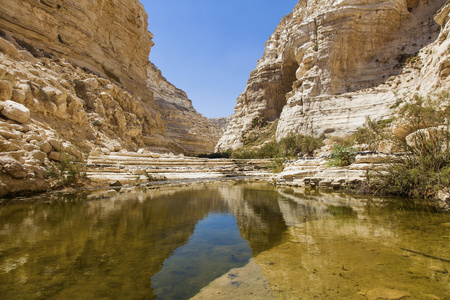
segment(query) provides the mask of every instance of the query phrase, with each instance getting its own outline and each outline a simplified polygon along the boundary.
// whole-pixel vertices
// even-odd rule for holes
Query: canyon
[[[148,172],[157,174],[165,170],[169,177],[222,178],[233,175],[242,176],[247,171],[263,175],[267,180],[290,185],[336,187],[362,181],[368,162],[361,163],[346,171],[328,172],[323,160],[287,162],[284,172],[277,176],[268,175],[266,162],[258,162],[256,168],[251,162],[234,160],[213,161],[184,157],[243,147],[243,137],[256,124],[274,124],[276,140],[293,134],[345,136],[353,132],[366,121],[367,117],[377,120],[391,118],[395,108],[417,96],[425,96],[447,90],[450,83],[449,34],[450,28],[450,0],[400,0],[337,0],[299,1],[291,13],[284,17],[266,43],[264,54],[251,73],[245,90],[238,98],[233,116],[209,120],[196,111],[186,93],[171,84],[148,58],[153,43],[144,8],[137,0],[113,1],[8,0],[0,14],[0,196],[42,191],[56,187],[51,175],[60,163],[86,161],[91,176],[142,180]],[[162,168],[149,168],[155,164]]]

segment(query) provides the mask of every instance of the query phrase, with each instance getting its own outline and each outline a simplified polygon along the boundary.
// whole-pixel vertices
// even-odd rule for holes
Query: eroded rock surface
[[[310,1],[299,1],[292,13],[283,18],[273,34],[266,43],[265,53],[251,74],[245,91],[238,97],[233,119],[215,149],[221,150],[242,147],[241,134],[250,128],[255,118],[271,121],[278,119],[277,140],[291,133],[345,135],[363,124],[367,116],[377,120],[392,115],[392,108],[398,101],[416,94],[425,95],[449,87],[448,32],[448,3],[443,0],[421,1],[392,0],[388,1],[375,0],[355,1],[328,0]]]
[[[173,141],[167,142],[182,148],[178,151],[182,153],[195,154],[208,153],[212,152],[219,139],[223,132],[219,127],[210,120],[195,110],[192,105],[192,101],[188,98],[185,92],[177,88],[163,77],[161,71],[149,62],[147,82],[147,86],[153,91],[155,101],[157,104],[163,121],[165,125],[165,135]]]
[[[221,133],[220,129],[196,111],[184,92],[176,88],[165,79],[157,68],[148,61],[153,36],[147,31],[147,14],[138,0],[116,1],[27,1],[8,0],[1,4],[0,20],[0,154],[10,156],[23,165],[27,175],[15,177],[4,168],[0,170],[0,196],[27,191],[44,190],[52,186],[47,173],[56,167],[55,163],[65,160],[83,160],[89,152],[108,154],[112,152],[148,149],[153,151],[189,154],[212,152]]]
[[[3,1],[0,16],[0,28],[5,32],[14,36],[16,42],[25,46],[33,45],[52,53],[62,56],[79,65],[116,80],[128,87],[134,88],[145,83],[147,63],[153,36],[147,29],[147,15],[143,7],[139,2],[134,0],[118,1],[72,1],[47,0],[43,1],[26,0],[22,1],[10,0]]]

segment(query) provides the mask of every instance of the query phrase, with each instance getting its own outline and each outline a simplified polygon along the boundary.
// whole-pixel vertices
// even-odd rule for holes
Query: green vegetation
[[[355,145],[365,145],[370,150],[377,150],[382,142],[387,138],[384,136],[387,129],[396,119],[392,116],[391,118],[375,121],[373,121],[369,118],[367,118],[365,126],[357,128],[355,132],[348,138],[350,142],[347,146]]]
[[[87,180],[86,167],[81,160],[78,160],[68,153],[66,152],[61,152],[61,156],[60,161],[55,163],[53,167],[48,170],[48,176],[56,180],[58,186],[68,186],[78,184],[82,180]]]
[[[242,134],[242,139],[244,147],[235,150],[229,149],[224,152],[198,155],[198,157],[207,158],[223,158],[246,159],[264,159],[273,158],[272,163],[267,167],[276,173],[282,172],[284,162],[289,159],[297,158],[300,154],[309,156],[316,150],[324,145],[325,135],[318,138],[311,136],[299,134],[292,134],[276,142],[275,135],[277,125],[277,121],[270,123],[261,118],[255,118],[252,122],[251,128]]]
[[[274,138],[266,142],[258,149],[250,149],[246,147],[232,151],[231,156],[232,158],[245,159],[268,158],[280,158],[289,159],[298,157],[299,154],[312,155],[313,151],[323,146],[324,136],[317,138],[310,136],[299,134],[298,135],[292,134],[277,142]]]
[[[261,117],[259,118],[255,118],[252,120],[251,127],[246,131],[242,133],[241,140],[244,144],[244,148],[248,148],[257,146],[262,144],[274,138],[275,137],[276,129],[278,124],[278,120],[270,123],[265,120],[265,119]]]
[[[328,161],[328,166],[331,167],[340,167],[347,166],[353,163],[355,158],[356,152],[351,146],[347,146],[347,147],[339,144],[335,144],[329,160]]]
[[[403,154],[389,162],[386,169],[381,172],[371,174],[369,184],[370,189],[378,193],[415,198],[427,199],[434,198],[437,192],[450,185],[450,134],[448,121],[450,117],[450,100],[449,93],[443,93],[437,96],[425,98],[417,97],[412,101],[399,107],[397,111],[398,115],[397,126],[401,124],[401,128],[404,134],[396,134],[373,125],[375,124],[368,121],[367,128],[376,136],[376,140],[388,143],[396,150]]]

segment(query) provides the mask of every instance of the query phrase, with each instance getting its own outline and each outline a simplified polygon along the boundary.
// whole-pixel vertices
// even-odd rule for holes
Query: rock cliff
[[[174,146],[179,148],[178,152],[193,154],[210,153],[213,149],[222,133],[221,128],[199,113],[193,108],[192,101],[189,100],[185,92],[177,88],[166,80],[162,75],[161,71],[155,66],[149,62],[147,77],[147,86],[153,91],[155,102],[157,103],[161,117],[165,125],[165,136],[170,139],[169,143]],[[149,143],[148,137],[146,143]]]
[[[25,46],[30,44],[44,50],[65,58],[79,66],[103,75],[122,83],[125,87],[140,90],[141,85],[145,86],[146,70],[150,48],[153,44],[152,35],[147,29],[147,15],[141,4],[137,0],[116,1],[93,1],[83,0],[79,1],[41,0],[9,0],[3,1],[0,13],[0,28],[4,31],[13,35],[18,43]]]
[[[215,150],[242,147],[241,137],[251,126],[255,118],[271,122],[279,118],[276,135],[277,140],[291,133],[345,135],[363,124],[368,115],[373,119],[386,117],[392,114],[391,107],[401,100],[416,94],[424,95],[449,87],[448,72],[448,3],[444,0],[425,1],[395,0],[386,1],[376,0],[321,0],[315,1],[301,0],[290,14],[283,18],[267,42],[263,56],[258,62],[256,69],[252,71],[245,91],[238,97],[233,118]]]
[[[232,116],[217,118],[210,118],[210,121],[217,125],[218,126],[224,131],[225,131],[228,125],[231,121],[233,116],[231,115]]]
[[[141,148],[162,152],[190,154],[212,152],[221,133],[220,129],[194,110],[185,93],[168,82],[157,68],[147,60],[152,44],[151,35],[147,30],[147,16],[142,6],[137,0],[119,1],[58,1],[54,0],[28,1],[6,0],[2,5],[0,18],[0,196],[10,193],[44,190],[51,186],[47,171],[55,168],[54,162],[63,160],[66,154],[71,161],[81,159],[84,153],[108,153],[118,151],[136,151]]]

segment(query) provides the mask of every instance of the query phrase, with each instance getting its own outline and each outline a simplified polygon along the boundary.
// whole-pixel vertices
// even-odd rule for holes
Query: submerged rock
[[[363,295],[367,296],[368,300],[396,300],[405,299],[410,297],[410,293],[406,291],[403,291],[386,288],[376,288],[372,290],[371,290],[364,294]]]

